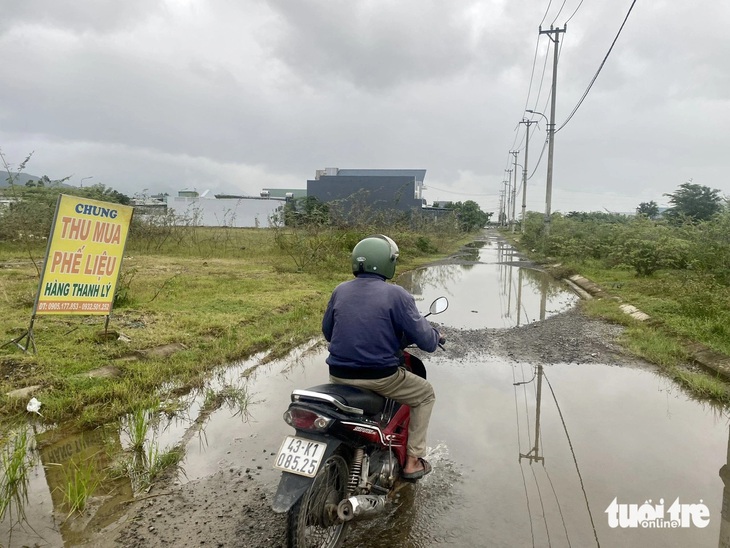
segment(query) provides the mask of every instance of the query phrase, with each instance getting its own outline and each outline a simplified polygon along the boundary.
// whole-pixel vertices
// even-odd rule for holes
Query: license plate
[[[296,474],[309,477],[314,477],[320,465],[326,449],[326,444],[324,443],[294,436],[287,436],[282,444],[274,464],[274,468]]]

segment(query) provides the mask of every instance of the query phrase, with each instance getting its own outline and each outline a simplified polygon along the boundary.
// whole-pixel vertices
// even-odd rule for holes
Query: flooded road
[[[421,309],[427,310],[430,303],[439,296],[446,296],[450,303],[450,312],[437,320],[452,327],[469,329],[502,328],[516,327],[538,321],[569,309],[578,301],[577,296],[563,288],[544,272],[524,266],[514,249],[501,240],[489,239],[476,242],[461,255],[459,264],[442,264],[407,272],[398,277],[397,283],[413,294]]]
[[[434,319],[451,330],[468,332],[467,340],[452,336],[452,346],[424,358],[438,398],[429,429],[430,460],[435,470],[414,486],[401,490],[398,507],[380,519],[356,524],[348,534],[345,547],[434,547],[438,546],[573,547],[600,546],[653,547],[730,546],[730,524],[722,521],[722,507],[730,502],[721,477],[730,456],[728,416],[719,409],[693,400],[654,369],[616,360],[586,362],[522,360],[495,343],[504,333],[525,333],[525,345],[535,346],[526,335],[542,329],[540,320],[569,314],[577,298],[535,269],[525,268],[513,251],[497,240],[485,240],[466,250],[461,264],[441,264],[404,275],[397,281],[413,292],[422,311],[437,296],[448,295],[450,308]],[[205,489],[211,476],[221,471],[252,476],[270,501],[279,479],[271,464],[282,438],[292,430],[281,420],[292,390],[327,382],[326,349],[314,340],[312,346],[282,360],[260,365],[260,356],[221,371],[210,386],[234,386],[246,391],[250,402],[243,409],[227,404],[202,421],[198,420],[206,394],[191,394],[185,412],[160,418],[151,434],[161,448],[186,439],[184,471],[177,479],[182,486],[200,484]],[[229,530],[235,541],[190,527],[192,507],[199,511],[212,499],[228,500],[234,507],[239,496],[226,487],[173,509],[172,500],[160,499],[155,533],[149,533],[146,514],[139,513],[141,546],[186,545],[248,546],[236,532],[249,526],[248,517],[235,511],[223,520],[221,511],[210,517],[214,530]],[[32,529],[16,531],[10,544],[7,529],[0,529],[0,545],[76,546],[81,542],[70,526],[62,527],[48,516],[55,504],[48,484],[49,472],[38,466],[33,474],[31,513],[39,516]],[[458,351],[455,341],[484,340],[490,351],[466,353]],[[107,520],[91,526],[98,530],[119,518],[109,511]],[[120,447],[131,443],[123,432],[113,442]],[[113,544],[114,531],[107,546],[132,546],[138,543]],[[112,493],[98,504],[111,506]],[[131,493],[129,484],[113,491]]]
[[[692,401],[665,378],[649,370],[603,364],[556,364],[540,368],[493,358],[458,363],[437,355],[428,361],[430,379],[437,391],[437,403],[429,430],[430,459],[435,472],[401,494],[401,505],[384,519],[355,525],[344,546],[372,547],[493,546],[628,546],[645,547],[728,546],[720,543],[723,484],[718,471],[728,462],[728,421],[716,408]],[[245,462],[273,495],[279,478],[271,468],[271,459],[283,436],[289,432],[280,417],[292,389],[326,382],[325,351],[319,350],[291,363],[276,363],[260,367],[251,381],[255,403],[251,406],[248,423],[229,413],[214,418],[205,429],[206,442],[190,441],[186,468],[202,475]],[[668,510],[673,503],[706,505],[710,515],[706,524],[673,528],[611,527],[606,511],[616,498],[618,504],[661,504]]]

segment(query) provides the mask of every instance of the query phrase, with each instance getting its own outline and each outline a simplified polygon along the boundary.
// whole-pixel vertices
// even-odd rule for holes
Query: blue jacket
[[[399,366],[402,337],[427,352],[434,352],[438,346],[439,334],[419,312],[412,295],[400,286],[387,283],[380,275],[365,273],[337,286],[332,294],[323,318],[322,329],[325,338],[329,343],[329,355],[326,360],[331,375],[343,378],[381,378],[394,374]]]

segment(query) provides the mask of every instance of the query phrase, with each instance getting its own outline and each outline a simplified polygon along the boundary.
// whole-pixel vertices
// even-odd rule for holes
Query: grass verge
[[[723,287],[700,275],[681,271],[663,270],[652,276],[637,277],[633,272],[623,269],[608,269],[596,261],[574,261],[561,259],[559,267],[554,269],[554,275],[565,278],[576,272],[599,285],[611,297],[583,302],[584,309],[588,314],[626,326],[620,342],[627,349],[635,355],[657,366],[695,397],[712,400],[723,405],[730,405],[730,382],[720,375],[694,364],[690,348],[693,343],[699,343],[730,360],[730,289]],[[632,318],[618,307],[623,303],[631,304],[649,316],[650,320],[641,322]]]
[[[293,249],[277,246],[273,230],[228,229],[212,231],[192,227],[186,240],[152,246],[144,242],[129,242],[118,289],[120,297],[109,326],[113,336],[102,336],[105,317],[37,316],[34,331],[38,354],[26,354],[11,345],[0,349],[0,419],[10,419],[25,414],[28,397],[8,397],[6,393],[25,387],[42,402],[42,414],[47,423],[71,422],[81,428],[100,425],[140,409],[155,409],[161,401],[203,386],[208,373],[215,368],[267,350],[269,358],[279,357],[320,334],[321,318],[332,290],[339,282],[351,278],[349,256],[352,242],[367,234],[352,233],[317,234],[318,242],[329,236],[332,244],[325,255],[318,244],[316,258],[303,270],[301,257],[292,257]],[[22,334],[28,327],[38,283],[37,265],[28,259],[27,251],[4,243],[0,245],[0,298],[4,312],[0,319],[0,345]],[[401,246],[400,273],[455,251],[472,236],[440,231],[424,244],[424,234],[401,232],[391,234]],[[43,258],[44,248],[34,250],[35,257]],[[308,235],[296,234],[297,241],[306,241]]]

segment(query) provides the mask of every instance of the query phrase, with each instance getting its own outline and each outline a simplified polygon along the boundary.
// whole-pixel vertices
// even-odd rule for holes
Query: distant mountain
[[[12,173],[13,180],[15,184],[19,186],[23,186],[29,181],[39,181],[42,177],[34,175],[23,173],[18,174]],[[8,178],[10,174],[6,171],[0,169],[0,188],[4,188],[9,186]],[[61,186],[66,187],[70,187],[75,186],[62,183]]]
[[[24,173],[17,174],[13,173],[12,175],[14,183],[17,185],[25,185],[26,182],[31,181],[36,181],[41,179],[41,177]],[[8,178],[10,174],[6,171],[0,170],[0,188],[9,186]]]

